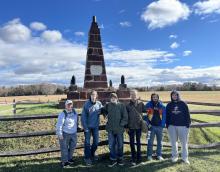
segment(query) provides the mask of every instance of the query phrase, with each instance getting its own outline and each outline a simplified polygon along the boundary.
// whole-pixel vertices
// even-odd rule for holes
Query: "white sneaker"
[[[148,156],[147,159],[148,161],[152,161],[152,157],[150,156]]]
[[[183,161],[183,162],[189,165],[190,165],[190,163],[188,159],[184,160]]]
[[[156,158],[160,161],[163,161],[165,159],[161,156],[159,156]]]
[[[174,163],[178,161],[178,157],[172,157],[172,162]]]
[[[136,166],[137,165],[133,160],[131,164],[133,165],[131,166]]]

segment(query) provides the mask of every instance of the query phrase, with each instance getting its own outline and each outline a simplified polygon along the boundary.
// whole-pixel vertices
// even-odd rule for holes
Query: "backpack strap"
[[[66,110],[63,110],[64,115],[65,113],[65,118],[64,119],[66,120],[68,114],[67,114]]]

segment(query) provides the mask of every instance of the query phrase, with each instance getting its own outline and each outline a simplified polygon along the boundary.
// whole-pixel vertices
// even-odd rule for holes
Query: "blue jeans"
[[[73,156],[73,153],[77,143],[77,135],[76,133],[72,134],[68,134],[64,132],[63,133],[63,140],[59,139],[61,154],[61,160],[64,164],[64,162],[68,162],[68,160],[71,160]]]
[[[94,157],[95,156],[95,152],[97,149],[99,141],[99,129],[98,127],[96,128],[88,128],[90,129],[86,132],[84,132],[85,139],[84,144],[84,155],[85,159],[90,159]],[[91,138],[92,135],[93,138],[93,140],[92,147],[90,143]]]
[[[141,140],[140,142],[141,136],[141,129],[129,129],[129,133],[130,145],[131,151],[132,161],[140,160],[141,158]],[[136,141],[137,151],[136,153],[135,146],[135,134],[136,136]]]
[[[110,155],[110,159],[112,160],[123,159],[123,141],[124,143],[123,133],[117,134],[112,133],[114,132],[108,132],[108,139],[109,145]]]
[[[150,130],[151,134],[150,132],[150,139],[148,140],[147,151],[147,156],[152,156],[153,150],[153,144],[155,136],[156,136],[157,142],[157,148],[156,152],[157,156],[161,156],[162,154],[162,142],[163,132],[163,128],[159,126],[152,126]]]

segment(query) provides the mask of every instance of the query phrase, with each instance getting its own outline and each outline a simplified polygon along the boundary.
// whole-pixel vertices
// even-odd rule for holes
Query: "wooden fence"
[[[45,148],[36,150],[24,151],[14,151],[0,152],[0,157],[20,156],[31,155],[47,153],[58,152],[60,151],[60,149],[56,147],[52,148]],[[54,130],[52,131],[44,131],[36,132],[16,133],[9,133],[5,134],[1,133],[0,135],[0,139],[20,138],[31,137],[38,137],[51,135],[55,135],[55,131]],[[51,119],[56,118],[59,116],[57,114],[43,115],[38,114],[40,115],[22,116],[23,115],[15,116],[0,116],[0,122],[5,121],[15,121],[30,120],[47,119]],[[220,122],[214,122],[210,123],[206,122],[207,123],[202,122],[204,123],[193,123],[190,128],[195,128],[214,127],[220,127]],[[220,110],[193,110],[189,113],[194,114],[202,114],[220,116]],[[220,147],[220,142],[216,142],[216,143],[207,144],[203,145],[199,145],[189,144],[189,148],[201,149],[210,148],[215,148]],[[188,102],[188,104],[204,105],[209,106],[220,106],[220,104],[212,103],[189,102]],[[105,141],[101,141],[99,144],[100,146],[107,145],[108,141],[106,139]],[[83,144],[77,145],[76,149],[80,149],[83,148]],[[164,148],[165,147],[170,147],[170,143],[163,143]],[[105,130],[105,125],[100,125],[99,128],[101,130]],[[81,128],[78,128],[78,133],[83,132],[85,131]],[[125,141],[125,145],[130,143]],[[142,145],[147,145],[146,143],[142,143]]]

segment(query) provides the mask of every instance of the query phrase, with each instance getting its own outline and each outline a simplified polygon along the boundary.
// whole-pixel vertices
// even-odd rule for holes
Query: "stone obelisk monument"
[[[99,89],[108,88],[108,84],[107,79],[105,65],[103,52],[101,39],[100,30],[96,21],[96,17],[94,15],[93,18],[91,26],[89,32],[88,44],[86,62],[85,73],[84,84],[84,88],[89,89],[94,89],[98,90]]]

